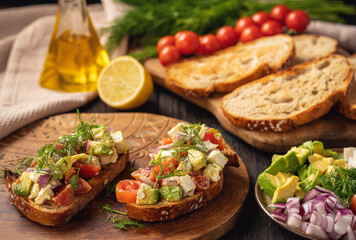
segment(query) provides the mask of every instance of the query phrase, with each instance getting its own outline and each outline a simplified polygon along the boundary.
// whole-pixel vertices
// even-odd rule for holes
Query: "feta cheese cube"
[[[222,171],[222,168],[218,165],[214,163],[212,164],[208,164],[204,170],[203,173],[203,175],[209,178],[212,182],[216,182],[220,180],[220,171]]]
[[[121,131],[116,131],[115,133],[111,134],[111,137],[114,143],[115,143],[115,147],[117,151],[118,154],[122,154],[127,152],[128,151],[128,147],[124,139],[123,135]]]
[[[115,148],[114,147],[113,152],[111,155],[105,156],[100,156],[100,159],[101,165],[106,165],[110,163],[115,163],[117,161],[118,157],[118,155]]]
[[[191,196],[195,194],[194,193],[196,187],[192,179],[189,175],[187,175],[179,177],[179,185],[182,187],[183,191],[183,197],[187,196]]]
[[[352,147],[347,147],[349,148],[344,148],[344,153],[343,151],[344,159],[348,164],[349,168],[356,168],[356,148]]]
[[[208,154],[207,158],[208,162],[212,164],[214,163],[222,168],[224,168],[224,167],[228,161],[226,157],[222,154],[220,150],[216,149],[215,149]]]

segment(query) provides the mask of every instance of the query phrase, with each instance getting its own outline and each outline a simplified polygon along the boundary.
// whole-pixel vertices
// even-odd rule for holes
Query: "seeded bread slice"
[[[342,114],[346,117],[351,119],[356,120],[356,76],[355,74],[351,85],[351,89],[348,94],[346,98],[345,98],[339,103],[338,108],[341,114]],[[347,58],[352,65],[355,71],[356,71],[356,54],[354,54]]]
[[[291,60],[294,54],[294,46],[293,39],[287,35],[278,35],[270,37],[264,37],[250,42],[246,44],[241,44],[221,50],[212,55],[187,59],[180,62],[169,65],[166,70],[165,82],[166,86],[182,94],[193,96],[208,96],[214,92],[231,92],[237,87],[266,75],[271,72],[275,72],[291,64]]]
[[[323,57],[329,56],[337,51],[338,42],[335,39],[325,36],[309,34],[303,34],[301,35],[293,36],[293,39],[295,47],[295,58],[292,64],[298,64],[316,59]]]
[[[222,101],[222,108],[225,115],[233,124],[250,130],[269,131],[286,131],[316,119],[328,112],[334,103],[346,96],[353,76],[353,69],[345,57],[340,55],[332,55],[327,57],[307,62],[265,77],[240,87],[231,93],[225,96]]]

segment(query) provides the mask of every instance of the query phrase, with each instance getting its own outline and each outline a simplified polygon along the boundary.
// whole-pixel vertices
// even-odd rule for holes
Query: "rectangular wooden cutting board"
[[[168,89],[185,99],[205,109],[213,114],[225,129],[254,147],[264,151],[276,153],[279,152],[285,152],[293,146],[298,145],[307,140],[318,140],[323,141],[326,147],[339,147],[356,146],[356,121],[345,118],[334,109],[322,117],[302,126],[286,132],[264,132],[252,131],[241,128],[234,125],[225,117],[221,108],[221,101],[224,94],[214,94],[207,98],[192,97],[183,95],[168,88]],[[166,88],[164,81],[165,73],[165,69],[160,63],[158,59],[150,59],[145,62],[145,67],[152,76],[155,82],[156,83]]]

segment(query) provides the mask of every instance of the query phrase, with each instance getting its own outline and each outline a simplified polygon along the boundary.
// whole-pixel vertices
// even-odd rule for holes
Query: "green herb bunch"
[[[159,38],[168,35],[173,35],[179,31],[184,30],[190,30],[195,32],[199,35],[210,33],[214,33],[221,27],[225,25],[234,25],[238,18],[245,16],[250,16],[260,10],[269,11],[277,4],[286,4],[292,9],[302,9],[308,12],[310,18],[334,22],[345,22],[338,14],[355,14],[355,6],[346,5],[340,0],[280,0],[282,1],[272,0],[268,1],[256,0],[247,1],[241,0],[178,0],[148,0],[144,1],[136,0],[115,0],[125,3],[132,7],[123,17],[116,19],[112,26],[102,31],[110,36],[106,46],[108,51],[112,51],[121,41],[128,34],[129,35],[130,49],[141,48],[141,51],[131,54],[140,60],[157,56],[155,46]]]

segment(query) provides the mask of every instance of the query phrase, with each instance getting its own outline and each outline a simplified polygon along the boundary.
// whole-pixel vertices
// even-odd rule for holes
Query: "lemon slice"
[[[102,101],[111,107],[124,110],[131,109],[138,107],[145,103],[149,98],[153,90],[153,83],[150,75],[140,63],[135,58],[128,56],[120,56],[114,60],[104,68],[100,74],[98,81],[98,94]]]

